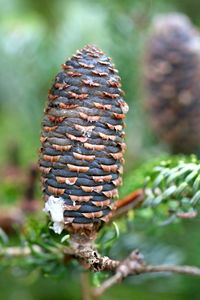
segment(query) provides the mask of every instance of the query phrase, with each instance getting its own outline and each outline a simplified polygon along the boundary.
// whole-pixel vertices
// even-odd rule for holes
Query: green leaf
[[[172,186],[171,186],[164,191],[162,197],[163,195],[163,199],[167,199],[168,198],[172,195],[174,194],[177,189],[178,188],[174,185]]]
[[[197,192],[200,186],[200,176],[198,176],[195,180],[193,184],[193,189],[194,193]]]
[[[188,183],[192,180],[198,175],[198,171],[194,170],[196,171],[192,171],[185,179],[186,182]]]
[[[0,239],[2,240],[3,244],[7,244],[9,241],[9,239],[7,235],[3,229],[1,227],[0,229]]]
[[[191,200],[191,204],[195,206],[196,205],[197,205],[200,200],[200,191],[198,191]]]
[[[177,187],[176,191],[176,195],[178,195],[182,193],[183,193],[183,192],[187,187],[188,189],[188,185],[187,182],[183,182]]]

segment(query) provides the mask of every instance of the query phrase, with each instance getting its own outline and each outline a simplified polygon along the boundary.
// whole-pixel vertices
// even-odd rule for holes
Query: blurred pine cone
[[[123,141],[124,133],[123,129],[125,116],[128,106],[121,97],[122,93],[120,79],[116,74],[118,72],[110,62],[110,58],[106,57],[103,52],[94,46],[86,46],[85,48],[77,52],[63,64],[63,71],[58,73],[49,92],[49,99],[45,113],[41,140],[42,144],[40,156],[40,169],[42,173],[41,179],[46,202],[45,209],[50,215],[54,223],[53,228],[55,232],[60,233],[64,227],[71,232],[86,230],[96,231],[102,223],[108,221],[115,206],[112,198],[117,196],[117,188],[121,183],[121,178],[123,159],[123,153],[125,149],[125,145]]]
[[[146,46],[145,71],[146,105],[149,113],[152,126],[159,138],[167,144],[173,153],[190,153],[196,150],[200,142],[200,86],[199,82],[200,74],[200,35],[192,25],[187,17],[181,14],[175,14],[164,15],[156,18],[152,27],[151,34]]]

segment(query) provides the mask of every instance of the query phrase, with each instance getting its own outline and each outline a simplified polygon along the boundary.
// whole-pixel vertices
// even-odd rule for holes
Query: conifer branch
[[[116,269],[115,274],[105,281],[104,281],[100,287],[94,288],[92,293],[94,297],[98,297],[102,295],[105,291],[114,285],[120,282],[127,277],[131,275],[138,275],[146,273],[157,272],[166,272],[184,274],[196,276],[200,276],[200,268],[189,266],[161,265],[155,266],[149,265],[144,262],[141,260],[142,256],[139,252],[138,250],[134,250],[129,257],[119,264],[119,265]]]

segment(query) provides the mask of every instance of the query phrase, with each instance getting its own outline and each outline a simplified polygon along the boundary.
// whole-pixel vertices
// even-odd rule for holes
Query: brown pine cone
[[[146,105],[150,115],[150,120],[153,128],[160,139],[170,146],[172,153],[191,153],[198,147],[200,139],[200,87],[199,83],[200,73],[200,35],[192,25],[186,16],[179,14],[171,14],[162,16],[156,19],[152,28],[151,34],[146,46],[145,74],[146,98]]]
[[[63,71],[58,73],[49,92],[49,99],[45,113],[41,140],[42,144],[40,155],[40,169],[42,174],[41,178],[45,200],[45,210],[49,213],[54,224],[52,229],[59,234],[64,228],[72,232],[83,230],[97,230],[102,223],[108,221],[115,206],[112,199],[118,195],[117,188],[122,182],[120,175],[122,174],[123,154],[126,147],[123,141],[124,133],[124,124],[123,120],[128,109],[127,105],[121,97],[122,93],[120,79],[109,58],[105,56],[103,52],[94,46],[89,45],[77,52],[62,65]]]

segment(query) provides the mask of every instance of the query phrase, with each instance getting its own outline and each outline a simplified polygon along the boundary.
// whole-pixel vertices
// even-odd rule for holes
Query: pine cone
[[[145,79],[147,95],[146,96],[146,105],[149,112],[152,126],[160,139],[170,146],[172,153],[190,153],[196,149],[199,144],[200,136],[200,87],[199,83],[200,73],[200,38],[199,34],[186,16],[179,14],[169,14],[158,18],[155,20],[150,37],[146,46],[146,52]]]
[[[63,71],[57,74],[48,95],[49,100],[45,112],[41,141],[40,162],[41,178],[44,196],[46,201],[45,210],[50,213],[51,219],[54,223],[53,228],[55,232],[60,233],[64,228],[71,232],[76,232],[82,230],[97,230],[102,223],[109,220],[115,206],[112,199],[118,195],[117,188],[122,182],[120,175],[122,174],[123,154],[126,147],[123,141],[124,133],[124,124],[123,120],[128,109],[127,105],[121,97],[122,93],[120,77],[116,75],[117,71],[110,62],[110,58],[105,56],[103,52],[94,46],[89,45],[77,52],[62,65]]]

